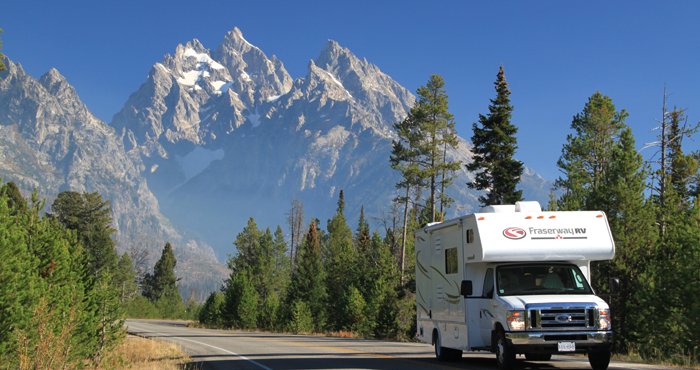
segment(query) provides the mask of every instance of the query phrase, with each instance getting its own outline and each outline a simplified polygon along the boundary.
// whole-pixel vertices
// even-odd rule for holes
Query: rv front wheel
[[[515,361],[515,354],[514,350],[510,344],[507,340],[503,331],[500,331],[496,339],[496,348],[495,348],[497,363],[498,368],[502,370],[509,370],[513,368]]]
[[[609,351],[595,351],[588,353],[589,362],[593,370],[607,370],[609,365],[611,354]]]

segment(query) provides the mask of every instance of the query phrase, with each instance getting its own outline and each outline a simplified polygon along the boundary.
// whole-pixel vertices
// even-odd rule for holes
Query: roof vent
[[[483,212],[486,213],[512,213],[516,211],[515,205],[491,205],[483,208]]]
[[[540,205],[538,201],[520,201],[515,203],[515,212],[524,212],[537,213],[542,212],[541,206]]]

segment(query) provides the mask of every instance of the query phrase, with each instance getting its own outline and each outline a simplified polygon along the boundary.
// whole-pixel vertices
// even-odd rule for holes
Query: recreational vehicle
[[[591,262],[613,259],[614,243],[605,213],[598,211],[544,212],[538,202],[519,202],[514,205],[487,206],[483,211],[421,228],[415,233],[416,270],[417,339],[434,345],[438,360],[458,360],[464,351],[494,351],[499,369],[512,369],[518,353],[531,361],[548,361],[553,354],[586,353],[593,370],[608,369],[612,339],[611,314],[608,304],[596,294],[591,285]]]

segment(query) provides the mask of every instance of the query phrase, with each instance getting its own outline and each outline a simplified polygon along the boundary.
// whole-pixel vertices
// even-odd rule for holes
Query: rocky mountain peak
[[[61,94],[69,91],[66,90],[72,90],[69,92],[73,94],[76,99],[77,95],[70,84],[69,84],[64,76],[55,68],[51,68],[50,70],[40,77],[39,82],[53,95]]]
[[[414,96],[406,89],[383,72],[376,66],[370,63],[365,59],[360,59],[351,50],[330,39],[315,60],[314,65],[325,71],[337,81],[348,93],[359,106],[372,116],[377,118],[373,123],[365,120],[359,123],[363,128],[371,127],[383,133],[388,133],[390,128],[389,122],[395,122],[403,119],[415,100]]]
[[[88,112],[87,108],[82,102],[75,89],[59,71],[55,68],[51,68],[50,70],[40,77],[39,82],[47,91],[47,92],[55,97],[60,104],[62,109],[70,111],[73,114],[78,114],[82,115],[85,121],[95,121],[86,119]]]
[[[291,89],[293,81],[282,63],[274,56],[270,59],[263,51],[246,40],[238,27],[227,33],[219,47],[211,56],[226,67],[233,78],[240,80],[240,86],[232,86],[246,104],[250,106],[255,106],[285,94]]]
[[[359,62],[359,60],[349,49],[342,46],[335,40],[328,40],[325,46],[316,59],[316,64],[323,67],[328,66],[334,66],[343,63],[347,64],[353,62]]]
[[[239,53],[243,53],[253,48],[257,48],[245,39],[242,33],[239,28],[235,27],[225,35],[220,47],[220,48],[224,48],[230,51],[235,51]]]
[[[204,53],[209,54],[209,53],[208,49],[196,38],[189,41],[183,46],[182,44],[178,45],[177,50],[176,48],[176,53],[180,50],[186,51],[188,49],[192,49],[197,52],[200,53]]]

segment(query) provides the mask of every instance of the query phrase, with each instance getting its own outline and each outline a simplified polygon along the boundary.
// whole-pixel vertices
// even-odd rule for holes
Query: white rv
[[[612,339],[611,317],[608,304],[596,295],[591,286],[590,261],[609,260],[614,257],[614,243],[605,214],[599,211],[543,212],[538,202],[519,202],[514,205],[491,206],[478,213],[427,226],[415,233],[416,265],[417,339],[434,345],[438,360],[456,360],[462,357],[462,351],[490,351],[496,353],[498,368],[505,369],[513,367],[517,354],[524,354],[527,360],[549,360],[552,354],[587,353],[592,369],[608,369]]]

